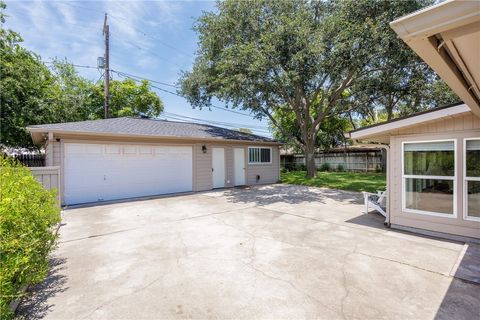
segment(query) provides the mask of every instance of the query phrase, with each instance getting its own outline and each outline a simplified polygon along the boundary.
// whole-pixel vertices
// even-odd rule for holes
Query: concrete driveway
[[[234,189],[65,210],[60,243],[52,260],[52,269],[46,282],[36,288],[33,297],[23,302],[18,311],[30,319],[170,319],[183,318],[206,319],[351,319],[355,318],[370,319],[477,319],[480,312],[480,284],[454,277],[459,259],[465,252],[465,244],[429,238],[383,228],[383,217],[374,213],[362,215],[361,195],[357,193],[289,185],[275,185],[246,189]]]

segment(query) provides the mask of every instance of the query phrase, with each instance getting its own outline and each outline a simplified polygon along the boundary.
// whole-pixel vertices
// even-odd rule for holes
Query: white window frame
[[[464,188],[463,201],[463,216],[464,220],[473,221],[480,221],[480,217],[476,217],[468,216],[468,181],[480,181],[480,177],[467,177],[467,156],[466,158],[467,153],[466,144],[467,146],[467,141],[472,140],[480,140],[480,138],[466,138],[464,139],[463,140],[463,184]]]
[[[453,219],[457,219],[457,165],[458,161],[457,148],[457,139],[440,139],[438,140],[406,141],[402,141],[401,155],[402,177],[402,212],[412,213],[431,216]],[[454,142],[454,177],[446,176],[415,175],[405,175],[404,158],[404,150],[405,144],[424,143],[428,143],[431,142]],[[437,180],[449,180],[453,181],[453,214],[444,213],[421,210],[406,208],[406,193],[405,195],[406,179],[408,178],[426,179]]]
[[[265,165],[272,164],[273,153],[272,148],[272,147],[254,146],[249,146],[248,149],[248,156],[247,154],[248,160],[248,164],[257,165]],[[251,162],[250,159],[250,149],[269,149],[270,151],[270,161],[268,162]]]

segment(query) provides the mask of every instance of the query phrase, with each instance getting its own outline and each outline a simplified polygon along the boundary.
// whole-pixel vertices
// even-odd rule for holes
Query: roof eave
[[[134,138],[154,140],[164,139],[184,141],[192,140],[217,142],[221,141],[225,142],[246,143],[262,144],[275,145],[281,145],[285,143],[274,141],[259,141],[251,140],[229,139],[220,138],[198,137],[191,137],[169,136],[151,135],[131,134],[109,133],[85,131],[56,130],[32,127],[26,127],[27,131],[29,131],[35,144],[43,144],[41,143],[37,143],[34,141],[40,142],[42,141],[41,137],[46,134],[51,132],[55,135],[73,135],[97,137],[104,137],[127,138]]]
[[[480,4],[475,1],[459,1],[449,0],[424,9],[393,21],[390,25],[403,41],[427,63],[473,111],[476,115],[480,117],[480,91],[474,77],[461,58],[462,52],[454,52],[454,47],[451,42],[453,34],[471,33],[480,31]]]
[[[414,126],[424,122],[437,120],[439,119],[471,112],[470,108],[465,104],[461,104],[450,107],[426,112],[400,119],[358,129],[348,133],[348,138],[355,140],[362,140],[362,139],[389,135],[392,130],[402,129],[408,127]]]

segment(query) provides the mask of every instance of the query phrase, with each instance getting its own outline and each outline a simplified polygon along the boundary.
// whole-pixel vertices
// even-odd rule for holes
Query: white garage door
[[[119,144],[95,144],[65,143],[64,172],[64,204],[75,204],[128,198],[182,192],[192,191],[192,147],[186,146],[162,146]]]

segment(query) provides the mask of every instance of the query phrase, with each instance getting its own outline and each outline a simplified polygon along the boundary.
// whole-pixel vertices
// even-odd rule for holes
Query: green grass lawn
[[[322,187],[342,190],[375,192],[378,190],[385,190],[386,184],[386,178],[384,173],[365,173],[343,172],[317,172],[317,176],[314,178],[306,179],[306,171],[292,171],[290,172],[281,173],[281,180],[283,183]]]

